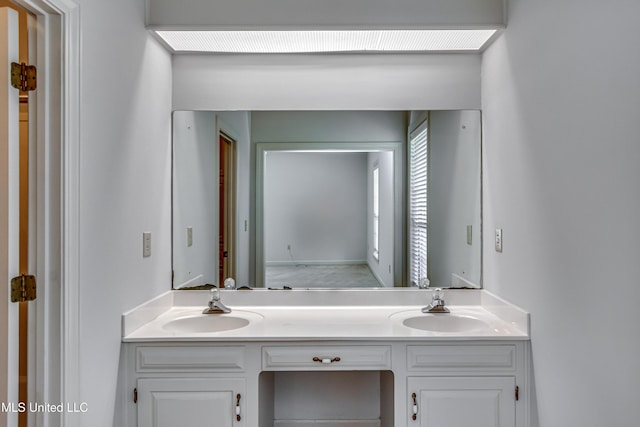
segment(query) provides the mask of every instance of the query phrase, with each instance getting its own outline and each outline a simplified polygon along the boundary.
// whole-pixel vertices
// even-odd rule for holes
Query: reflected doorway
[[[224,133],[220,131],[219,142],[220,157],[219,174],[219,264],[218,282],[221,287],[227,277],[235,278],[235,232],[236,226],[235,222],[236,200],[236,141]]]
[[[285,287],[298,288],[392,287],[402,282],[402,231],[403,227],[402,172],[402,142],[358,142],[344,141],[340,142],[306,142],[258,143],[256,147],[256,237],[256,285],[277,288]],[[377,164],[379,173],[381,210],[379,218],[379,233],[374,233],[373,169]],[[374,256],[374,235],[378,235],[379,251]]]

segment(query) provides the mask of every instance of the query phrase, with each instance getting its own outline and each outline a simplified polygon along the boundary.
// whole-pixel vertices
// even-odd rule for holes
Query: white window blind
[[[419,286],[422,279],[428,278],[427,263],[427,206],[428,162],[428,127],[426,121],[410,134],[409,183],[409,235],[410,239],[409,254],[409,279],[412,286]]]

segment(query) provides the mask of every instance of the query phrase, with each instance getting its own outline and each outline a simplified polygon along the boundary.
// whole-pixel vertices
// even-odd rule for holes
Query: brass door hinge
[[[17,64],[19,63],[11,62],[11,85],[16,88],[24,92],[32,91],[36,89],[37,85],[37,71],[35,66],[28,65],[24,63]]]
[[[36,299],[36,281],[35,276],[29,275],[23,275],[16,277],[11,280],[11,302],[21,302],[32,301]]]
[[[515,389],[515,400],[518,401],[519,399],[519,386],[516,386]]]
[[[138,399],[138,393],[137,388],[134,388],[133,395],[133,402],[136,403],[137,403]]]

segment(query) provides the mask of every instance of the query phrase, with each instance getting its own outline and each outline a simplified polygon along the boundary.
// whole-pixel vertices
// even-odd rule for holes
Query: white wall
[[[216,28],[268,29],[305,28],[323,29],[332,28],[369,28],[384,25],[388,28],[422,28],[431,26],[460,28],[501,27],[504,23],[504,8],[502,0],[432,0],[428,1],[398,0],[391,2],[384,0],[353,0],[346,2],[339,0],[325,0],[321,2],[310,0],[272,0],[266,3],[260,0],[237,0],[230,2],[212,2],[208,0],[185,0],[178,2],[171,0],[147,0],[148,5],[146,22],[149,26],[173,29],[184,26],[207,29]]]
[[[118,369],[121,341],[121,313],[171,288],[171,219],[170,190],[171,88],[172,80],[171,57],[144,28],[144,5],[142,0],[119,0],[111,1],[83,0],[80,7],[81,31],[81,92],[80,177],[79,271],[80,291],[80,358],[77,366],[81,398],[88,403],[88,412],[79,416],[81,425],[97,427],[118,426],[121,410],[116,407]],[[152,232],[152,255],[148,258],[142,258],[142,233],[146,231]]]
[[[428,220],[429,224],[428,255],[428,269],[431,286],[447,287],[451,285],[453,273],[479,286],[481,275],[481,161],[480,157],[481,139],[480,111],[466,111],[434,111],[430,113],[429,138]],[[472,245],[467,244],[467,225],[472,225]]]
[[[381,373],[376,371],[318,371],[314,372],[286,372],[264,373],[274,375],[274,388],[261,398],[273,400],[273,418],[275,426],[302,426],[306,425],[351,426],[366,425],[370,426],[381,425],[371,420],[379,420],[383,403],[381,399]]]
[[[366,258],[370,269],[382,285],[389,287],[394,287],[394,268],[402,268],[402,266],[395,266],[394,249],[395,237],[394,233],[395,227],[394,196],[394,165],[393,152],[385,152],[376,152],[368,154],[368,169],[367,173],[368,191],[367,240],[368,241]],[[379,169],[379,245],[378,261],[373,256],[373,170],[375,164]]]
[[[484,130],[484,179],[485,287],[530,311],[536,406],[534,426],[552,427],[577,426],[585,427],[616,426],[634,427],[640,425],[640,336],[638,332],[640,292],[640,226],[640,152],[638,121],[640,114],[640,56],[638,52],[640,3],[636,1],[555,0],[509,1],[508,29],[483,56],[482,87]],[[504,253],[497,253],[491,248],[494,228],[503,227]]]
[[[252,143],[267,142],[357,142],[385,142],[404,141],[406,137],[406,114],[402,111],[256,111],[252,113],[251,128]],[[307,100],[307,105],[314,105],[314,100]]]
[[[251,125],[251,112],[243,111],[222,111],[217,113],[217,127],[236,140],[237,170],[236,192],[236,273],[235,277],[237,286],[250,285],[249,270],[250,236],[252,232],[250,217],[250,199],[251,161],[250,157],[251,147],[250,129]]]
[[[252,143],[272,142],[406,142],[407,113],[403,111],[338,111],[256,111],[252,113],[251,128]],[[385,275],[379,276],[388,284],[401,281],[398,277],[402,272],[393,267],[401,262],[400,254],[389,251],[389,255],[391,262],[391,274],[388,269],[389,262],[380,265],[380,269],[386,271]],[[395,207],[394,218],[397,222],[394,229],[385,234],[385,239],[396,240],[395,244],[399,246],[398,236],[402,226],[399,211],[398,203]],[[393,213],[395,191],[391,191],[388,197],[384,199],[384,209],[390,209]],[[307,100],[308,105],[315,105],[315,100]],[[393,277],[395,272],[396,279],[387,280],[386,276]],[[344,97],[339,98],[345,102]]]
[[[367,192],[367,153],[335,153],[267,152],[264,183],[265,262],[269,265],[320,262],[328,264],[362,262],[366,260]]]
[[[212,112],[187,112],[175,111],[173,115],[173,161],[172,206],[173,236],[172,240],[174,281],[174,287],[203,285],[207,283],[218,284],[218,225],[219,147],[216,129],[216,114]],[[187,227],[192,227],[193,233],[192,245],[188,247]]]
[[[173,110],[180,110],[418,110],[441,109],[480,109],[480,54],[428,54],[342,55],[196,55],[180,54],[173,58]]]
[[[223,130],[235,139],[237,152],[236,247],[236,281],[239,285],[248,283],[249,231],[244,229],[244,222],[249,216],[249,112],[238,112],[176,111],[173,115],[173,205],[172,210],[174,287],[195,286],[205,284],[218,284],[218,255],[219,179],[218,175],[219,157],[218,127],[222,126]],[[187,227],[193,227],[193,246],[187,246]]]

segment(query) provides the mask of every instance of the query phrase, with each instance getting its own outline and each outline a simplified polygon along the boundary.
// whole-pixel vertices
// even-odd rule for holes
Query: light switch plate
[[[498,227],[495,231],[495,248],[496,252],[500,252],[500,254],[503,250],[503,246],[502,229]]]
[[[187,246],[190,247],[193,245],[193,228],[194,227],[190,226],[188,227],[187,228]]]
[[[149,232],[143,232],[143,257],[150,257],[151,255],[151,233]]]
[[[467,243],[468,245],[472,245],[472,225],[467,225],[466,234],[467,232]]]

